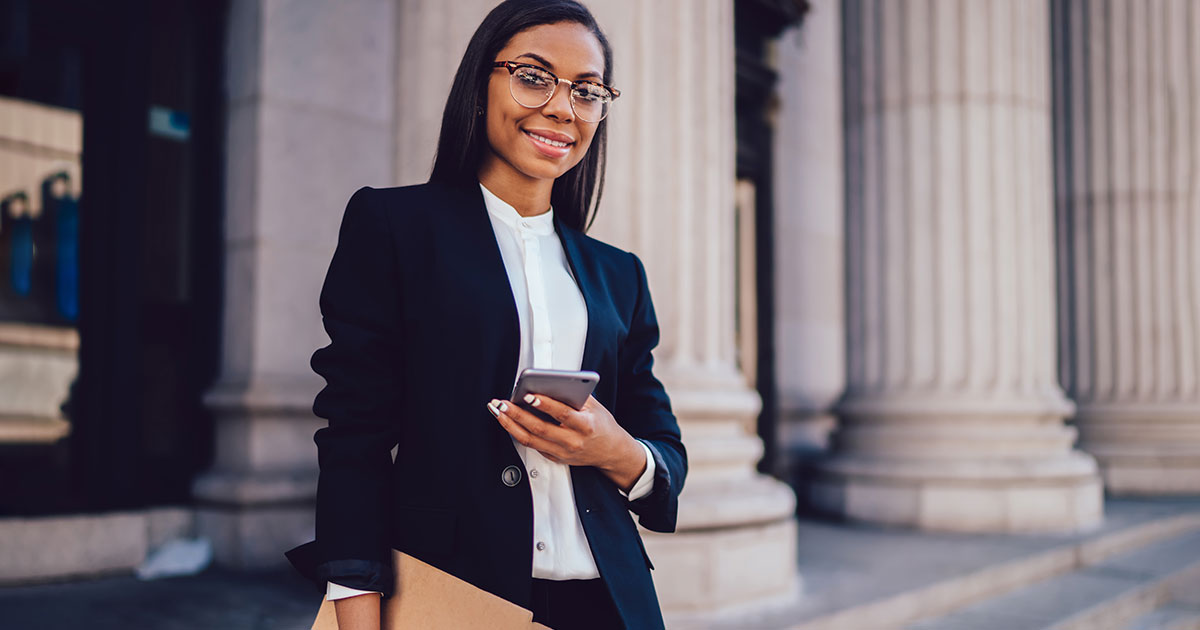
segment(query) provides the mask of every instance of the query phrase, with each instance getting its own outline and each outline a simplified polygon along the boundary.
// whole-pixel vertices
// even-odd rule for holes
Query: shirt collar
[[[502,221],[512,229],[522,233],[530,233],[540,235],[554,234],[553,215],[552,207],[545,212],[537,215],[527,217],[523,216],[512,206],[497,196],[480,183],[480,187],[483,194],[485,205],[489,213]]]

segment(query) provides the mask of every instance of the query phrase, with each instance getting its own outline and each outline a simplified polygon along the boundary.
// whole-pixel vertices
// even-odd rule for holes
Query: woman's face
[[[579,163],[586,154],[598,124],[580,120],[571,109],[569,86],[561,82],[548,103],[539,108],[527,108],[516,102],[510,92],[510,74],[506,68],[495,68],[488,84],[486,130],[491,152],[485,159],[485,167],[511,171],[505,174],[521,179],[546,180],[550,183]],[[536,64],[563,79],[603,81],[604,53],[598,39],[585,27],[572,21],[533,27],[515,34],[494,60]],[[559,146],[543,142],[540,138],[549,139]]]

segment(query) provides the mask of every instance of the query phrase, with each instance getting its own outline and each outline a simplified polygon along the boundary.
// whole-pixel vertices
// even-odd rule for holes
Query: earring
[[[477,106],[476,111],[476,116],[478,117],[483,116],[484,112],[484,111],[481,107]]]

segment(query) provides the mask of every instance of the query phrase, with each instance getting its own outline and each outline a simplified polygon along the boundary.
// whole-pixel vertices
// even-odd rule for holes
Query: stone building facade
[[[643,257],[663,330],[655,370],[668,386],[692,461],[675,536],[645,535],[663,606],[678,621],[793,603],[803,596],[803,561],[795,554],[797,506],[865,522],[961,532],[1079,532],[1097,527],[1104,519],[1104,495],[1200,495],[1200,95],[1200,7],[1188,0],[1086,2],[1082,0],[809,0],[596,0],[590,4],[615,49],[616,84],[625,92],[611,114],[608,183],[593,234]],[[191,485],[195,504],[186,511],[194,532],[214,540],[221,564],[248,568],[278,564],[281,550],[311,537],[316,468],[312,399],[323,383],[307,366],[310,354],[325,343],[316,300],[347,197],[357,187],[415,184],[429,176],[443,102],[466,42],[493,0],[365,0],[335,4],[312,0],[231,0],[224,24],[224,195],[222,349],[216,382],[203,397],[215,420],[215,460]],[[783,12],[803,8],[803,19],[772,38],[764,54],[775,94],[764,103],[773,136],[772,185],[763,204],[738,178],[737,23],[739,3]],[[771,370],[756,369],[749,303],[761,298],[747,284],[765,272],[770,295]],[[744,213],[765,209],[767,233],[744,239]],[[769,260],[747,266],[764,237],[771,243]],[[764,442],[777,445],[764,463]]]

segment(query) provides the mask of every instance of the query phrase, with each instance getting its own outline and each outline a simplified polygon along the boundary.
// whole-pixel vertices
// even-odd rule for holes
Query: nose
[[[543,106],[542,111],[545,116],[564,122],[569,122],[573,121],[574,115],[570,100],[570,94],[571,86],[570,82],[565,79],[560,79],[559,84],[556,88],[549,101]]]

